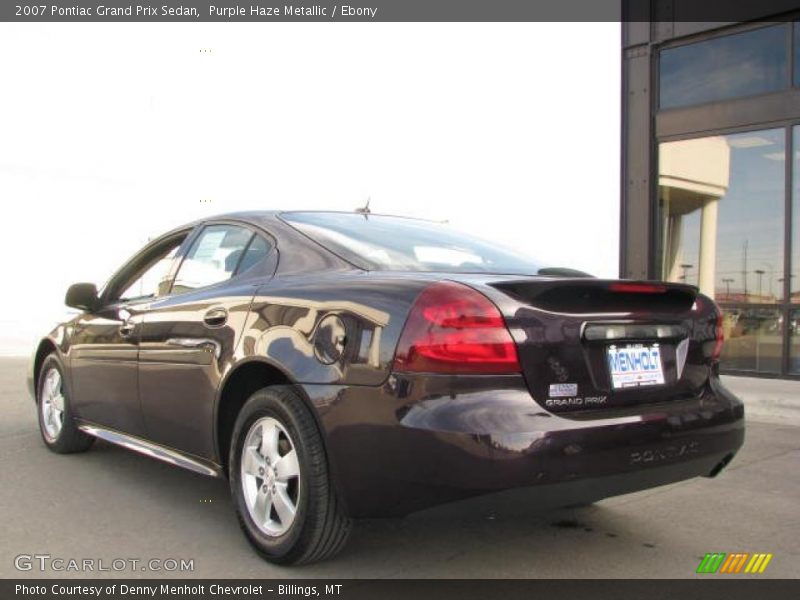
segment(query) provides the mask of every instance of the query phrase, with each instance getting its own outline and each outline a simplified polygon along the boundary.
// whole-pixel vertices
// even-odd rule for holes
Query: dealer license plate
[[[664,384],[664,380],[661,356],[661,349],[659,344],[638,344],[618,346],[614,345],[607,348],[607,359],[613,388],[615,389],[656,385]]]

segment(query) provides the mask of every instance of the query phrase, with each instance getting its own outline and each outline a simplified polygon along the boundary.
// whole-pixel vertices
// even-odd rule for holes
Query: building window
[[[793,44],[794,52],[794,86],[800,86],[800,20],[793,23],[794,29]]]
[[[697,285],[703,293],[724,304],[776,304],[783,300],[783,280],[785,184],[785,134],[783,128],[707,137],[660,144],[659,152],[659,204],[661,239],[660,257],[662,276],[666,280]]]
[[[800,374],[800,309],[795,309],[790,312],[789,332],[790,334],[790,352],[789,371],[795,374]]]
[[[793,144],[794,154],[792,178],[793,182],[792,197],[792,250],[790,264],[790,303],[795,304],[800,304],[800,126],[794,126],[793,131]],[[796,307],[789,311],[789,324],[790,346],[789,369],[793,374],[800,374],[800,307]],[[798,28],[796,23],[795,37],[797,42]]]
[[[664,50],[660,53],[659,74],[659,103],[661,108],[673,108],[760,94],[782,90],[788,88],[787,73],[787,23],[711,39]],[[795,60],[795,73],[798,68]]]
[[[777,306],[783,302],[785,197],[785,129],[771,129],[734,134],[713,136],[663,143],[659,147],[659,177],[658,186],[661,270],[663,279],[692,284],[722,305],[724,314],[723,325],[726,340],[721,365],[726,370],[780,373],[782,361],[783,311]]]
[[[771,308],[753,307],[723,307],[723,330],[725,338],[721,360],[721,365],[724,369],[740,371],[753,371],[765,373],[777,373],[781,372],[782,352],[782,319],[780,310]]]
[[[793,145],[794,153],[792,181],[793,181],[792,198],[792,234],[790,262],[790,302],[794,304],[800,304],[800,126],[793,127]]]

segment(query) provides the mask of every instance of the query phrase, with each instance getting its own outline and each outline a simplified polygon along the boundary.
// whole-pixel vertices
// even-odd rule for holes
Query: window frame
[[[228,225],[241,227],[263,238],[271,248],[267,256],[275,254],[276,268],[280,257],[277,241],[274,235],[262,228],[247,222],[225,219],[220,219],[195,224],[170,231],[151,241],[119,267],[102,287],[99,296],[99,309],[117,306],[124,306],[167,299],[176,296],[172,291],[177,273],[194,241],[206,227],[213,225]],[[116,296],[126,289],[125,284],[130,285],[146,271],[146,265],[170,242],[183,236],[167,273],[169,284],[168,292],[163,295],[155,297],[150,296],[125,300]],[[229,279],[200,288],[196,290],[203,290],[229,282],[243,274],[238,272],[238,263],[237,269]],[[252,235],[242,255],[242,259],[254,238]]]

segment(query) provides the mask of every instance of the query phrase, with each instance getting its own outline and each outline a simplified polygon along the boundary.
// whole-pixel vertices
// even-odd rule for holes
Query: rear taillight
[[[521,371],[515,343],[497,307],[487,298],[476,290],[456,282],[438,282],[427,287],[420,295],[412,308],[399,342],[395,362],[395,370],[409,372],[457,373],[470,374],[498,374],[517,373]]]

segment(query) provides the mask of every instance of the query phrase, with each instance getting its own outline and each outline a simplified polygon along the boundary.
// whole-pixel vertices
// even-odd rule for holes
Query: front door
[[[135,305],[120,303],[104,307],[92,314],[83,315],[76,323],[70,355],[74,412],[78,418],[135,435],[144,435],[144,426],[139,407],[137,366],[138,354],[138,339],[141,329],[141,316]]]
[[[143,313],[168,280],[174,257],[187,232],[150,244],[121,269],[101,295],[99,308],[80,317],[76,323],[68,360],[71,367],[73,408],[78,418],[129,434],[142,436],[146,434],[138,393],[138,359]]]

